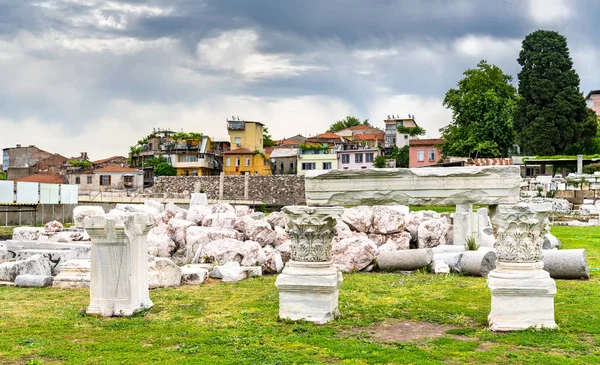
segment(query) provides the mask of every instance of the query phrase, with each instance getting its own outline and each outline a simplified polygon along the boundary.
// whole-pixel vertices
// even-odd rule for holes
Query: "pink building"
[[[444,141],[441,139],[417,139],[409,141],[409,168],[435,165],[442,159],[442,155],[436,146]]]
[[[338,169],[361,169],[372,168],[374,158],[378,156],[379,152],[377,148],[363,147],[353,144],[343,145],[343,149],[337,151]]]
[[[595,111],[597,115],[600,115],[600,90],[593,90],[588,93],[588,94],[586,98],[587,106],[591,109]]]

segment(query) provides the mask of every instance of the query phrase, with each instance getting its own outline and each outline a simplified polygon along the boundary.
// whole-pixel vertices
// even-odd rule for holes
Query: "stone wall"
[[[301,203],[305,201],[304,177],[295,175],[277,175],[273,176],[223,176],[223,200],[237,200],[260,201],[268,204],[285,205]],[[221,176],[202,176],[198,177],[184,176],[159,176],[151,189],[152,193],[163,193],[167,192],[188,194],[198,190],[206,193],[209,199],[219,199]]]

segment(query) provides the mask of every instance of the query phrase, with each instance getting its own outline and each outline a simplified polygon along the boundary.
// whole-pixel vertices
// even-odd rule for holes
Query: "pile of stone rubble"
[[[188,210],[173,205],[147,201],[143,204],[119,204],[106,215],[121,221],[133,213],[146,213],[152,217],[153,225],[147,235],[149,258],[148,272],[150,288],[155,288],[202,284],[208,277],[233,282],[262,275],[279,273],[291,257],[291,240],[286,230],[288,224],[286,216],[278,211],[266,216],[247,207],[224,204],[208,205],[205,194],[193,194]],[[441,274],[453,271],[476,276],[486,276],[496,265],[495,242],[486,209],[472,214],[473,236],[477,236],[476,247],[466,247],[465,242],[454,242],[453,214],[424,211],[410,212],[407,206],[362,206],[346,209],[337,223],[332,249],[332,261],[341,272],[384,270],[410,271],[424,269]],[[24,227],[14,229],[13,239],[0,244],[0,281],[8,281],[23,286],[42,286],[51,285],[58,288],[73,288],[88,287],[90,278],[90,237],[82,228],[64,229],[58,221],[47,223],[44,228]],[[589,278],[584,250],[560,250],[558,254],[547,250],[548,270],[554,278]],[[85,217],[104,214],[102,207],[80,206],[74,209],[75,227],[83,227]],[[561,243],[549,233],[544,241],[544,249],[556,251]]]

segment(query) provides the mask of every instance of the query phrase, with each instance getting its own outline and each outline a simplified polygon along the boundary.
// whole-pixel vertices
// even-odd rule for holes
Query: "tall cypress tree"
[[[524,154],[547,155],[562,154],[570,146],[578,142],[590,140],[595,136],[595,126],[587,125],[587,108],[584,98],[579,89],[580,78],[574,69],[565,37],[554,31],[538,30],[526,36],[522,43],[522,49],[519,55],[518,61],[522,68],[518,75],[519,83],[518,91],[520,96],[513,126],[515,130],[517,143],[521,146]]]

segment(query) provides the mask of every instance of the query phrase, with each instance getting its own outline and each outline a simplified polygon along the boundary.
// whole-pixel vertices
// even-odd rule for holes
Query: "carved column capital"
[[[548,211],[544,210],[536,210],[535,208],[525,204],[520,204],[512,206],[506,206],[500,205],[491,210],[491,220],[496,241],[497,254],[499,262],[527,263],[540,262],[544,235],[548,232]]]
[[[288,218],[288,232],[292,241],[291,248],[291,259],[300,262],[327,262],[331,260],[332,241],[336,233],[335,228],[336,220],[343,212],[343,207],[317,207],[295,206],[287,206],[282,209]]]

